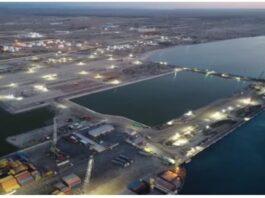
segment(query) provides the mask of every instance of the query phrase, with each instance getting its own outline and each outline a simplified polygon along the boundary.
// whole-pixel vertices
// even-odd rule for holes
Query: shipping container
[[[28,171],[23,171],[25,172],[22,172],[18,174],[15,176],[19,184],[22,186],[32,183],[34,180],[34,179]]]
[[[169,170],[165,171],[160,175],[161,178],[169,182],[170,182],[177,178],[178,175],[175,173]]]
[[[81,179],[76,175],[72,173],[72,174],[66,176],[62,178],[63,181],[68,187],[73,188],[80,185],[81,183]]]
[[[18,184],[16,179],[12,176],[8,176],[0,180],[0,191],[6,193],[8,193],[12,191],[16,190],[20,188],[19,184]]]
[[[162,191],[166,193],[171,193],[175,191],[176,191],[176,186],[164,180],[159,177],[156,177],[155,182],[155,187]]]
[[[36,167],[31,163],[26,164],[28,165],[29,171],[35,171],[36,169]]]
[[[4,168],[4,167],[8,166],[8,160],[7,159],[4,159],[0,160],[0,168]]]
[[[148,194],[150,191],[150,186],[145,181],[137,180],[133,182],[128,185],[128,189],[129,189],[133,192],[137,194]]]
[[[12,168],[15,168],[23,164],[18,160],[12,161],[14,160],[10,160],[9,162],[9,166]]]
[[[36,171],[32,171],[31,174],[33,177],[35,181],[37,181],[41,179],[41,175],[40,175],[39,171],[35,170]]]
[[[16,174],[24,171],[28,169],[28,167],[27,166],[22,164],[23,165],[19,165],[19,166],[14,168],[14,170]]]
[[[70,188],[61,182],[58,183],[57,182],[54,186],[55,188],[63,192],[68,190]]]

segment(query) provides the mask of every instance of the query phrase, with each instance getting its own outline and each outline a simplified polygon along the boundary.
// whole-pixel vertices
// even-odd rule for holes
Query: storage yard
[[[186,172],[183,165],[200,152],[251,119],[264,110],[264,83],[255,83],[250,85],[230,98],[220,100],[200,109],[188,112],[178,119],[171,120],[160,126],[150,127],[126,118],[98,113],[67,100],[53,103],[52,107],[56,113],[53,125],[40,129],[8,138],[8,142],[22,149],[1,159],[1,188],[3,193],[28,194],[158,194],[177,194],[184,184]],[[30,189],[26,183],[30,183]]]

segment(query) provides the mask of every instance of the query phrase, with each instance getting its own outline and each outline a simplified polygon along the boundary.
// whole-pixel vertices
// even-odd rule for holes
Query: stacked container
[[[5,192],[3,193],[8,193],[19,188],[20,188],[20,187],[16,180],[13,176],[8,176],[0,180],[0,191]]]
[[[30,173],[27,171],[23,171],[25,172],[22,172],[18,174],[15,176],[18,182],[21,186],[24,186],[33,182],[34,180]]]
[[[8,160],[7,159],[4,159],[0,160],[0,168],[6,168],[4,167],[8,166]]]
[[[62,178],[63,182],[69,187],[72,188],[76,187],[81,184],[81,180],[78,176],[74,174],[71,174]]]
[[[16,161],[10,160],[9,162],[9,166],[14,169],[21,165],[24,165],[18,160],[14,160]]]
[[[27,170],[28,168],[26,165],[22,164],[14,168],[14,171],[16,174]]]
[[[40,175],[39,171],[35,170],[36,171],[32,171],[31,174],[33,177],[35,181],[37,181],[41,179],[41,175]]]
[[[73,194],[72,193],[71,188],[67,186],[61,182],[56,184],[55,185],[56,189],[62,192],[67,195]]]

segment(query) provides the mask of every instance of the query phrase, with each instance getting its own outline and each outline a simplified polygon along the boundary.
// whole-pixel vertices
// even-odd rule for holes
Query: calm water
[[[41,108],[43,109],[32,110],[34,111],[19,114],[15,115],[12,115],[8,113],[1,109],[0,110],[0,146],[0,156],[4,155],[11,152],[15,151],[15,148],[11,146],[5,141],[7,137],[13,135],[25,132],[29,130],[32,130],[41,126],[43,126],[47,124],[54,114],[47,109],[45,108]]]
[[[256,37],[254,38],[245,38],[214,42],[206,44],[190,45],[178,47],[171,48],[164,50],[159,51],[151,56],[150,60],[157,61],[166,61],[170,63],[185,66],[191,66],[201,68],[206,68],[221,72],[226,72],[255,77],[259,76],[261,72],[265,70],[265,37]]]
[[[265,113],[262,114],[254,120],[227,136],[219,142],[200,154],[191,161],[187,166],[188,175],[182,193],[185,194],[265,194],[265,190],[264,186],[265,182],[265,173],[264,169],[265,161]]]
[[[190,73],[180,73],[175,77],[170,75],[144,82],[80,98],[75,100],[76,101],[100,112],[119,115],[123,115],[149,125],[155,125],[164,122],[180,115],[189,110],[197,108],[217,99],[217,98],[229,96],[244,85],[235,81],[221,79],[212,77],[206,78],[201,75]],[[265,173],[264,169],[265,161],[265,113],[228,136],[195,158],[187,165],[188,173],[187,179],[183,191],[184,194],[238,194],[249,193],[260,194],[265,193]],[[219,71],[235,73],[251,76],[258,76],[261,71],[265,70],[265,37],[250,38],[225,41],[189,46],[182,46],[159,52],[151,57],[155,60],[164,60],[176,64],[188,66],[198,66]],[[1,127],[0,138],[1,147],[0,151],[0,155],[6,154],[14,149],[5,143],[5,138],[10,135],[19,133],[36,128],[47,123],[52,118],[52,113],[45,109],[41,109],[34,111],[25,113],[14,116],[0,110]]]
[[[247,84],[231,80],[224,80],[220,78],[212,77],[206,77],[203,75],[186,72],[183,72],[176,75],[169,75],[154,79],[107,91],[104,92],[82,97],[74,100],[76,102],[99,112],[124,116],[151,126],[163,123],[173,118],[175,118],[190,110],[196,109],[216,100],[221,97],[228,97]]]

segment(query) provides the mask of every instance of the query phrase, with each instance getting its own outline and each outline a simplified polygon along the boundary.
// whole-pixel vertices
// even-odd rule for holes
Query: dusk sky
[[[187,9],[185,8],[192,9],[196,8],[200,9],[215,8],[221,9],[225,8],[234,9],[238,8],[251,9],[264,9],[265,7],[265,2],[236,2],[155,2],[151,3],[147,2],[139,3],[135,2],[119,3],[112,3],[108,2],[110,3],[87,3],[100,7],[107,7],[132,8],[140,8],[161,9]]]
[[[55,6],[70,7],[84,7],[109,8],[119,8],[142,9],[265,9],[265,2],[74,2],[76,3],[70,2],[62,2],[58,1],[53,3],[52,2],[44,3],[37,2],[29,3],[0,3],[0,7],[27,7],[30,3],[30,6],[35,8],[49,6]]]

